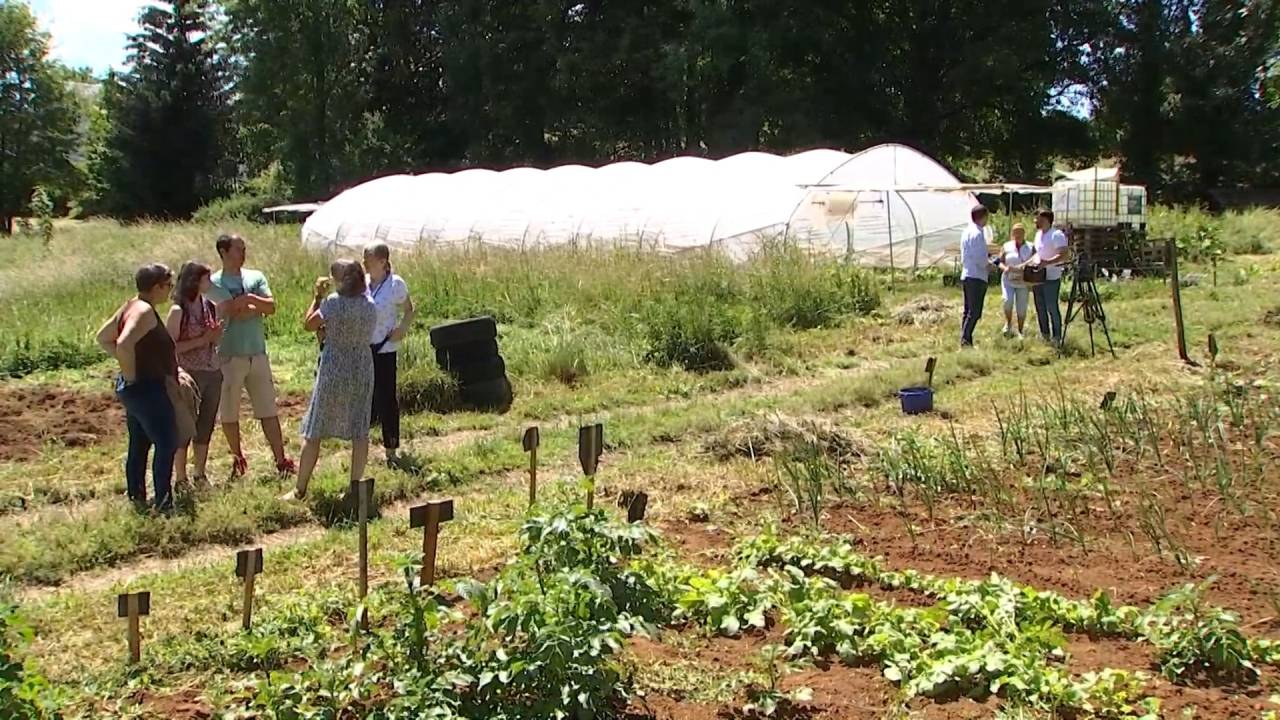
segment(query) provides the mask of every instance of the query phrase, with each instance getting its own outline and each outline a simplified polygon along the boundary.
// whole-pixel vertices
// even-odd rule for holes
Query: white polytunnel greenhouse
[[[346,190],[319,207],[302,226],[302,241],[311,248],[334,251],[356,251],[377,240],[399,248],[448,248],[475,243],[517,249],[573,244],[635,246],[670,253],[715,247],[738,259],[747,258],[763,243],[785,237],[812,252],[846,256],[866,264],[904,268],[929,266],[954,255],[975,198],[945,167],[913,148],[889,143],[851,154],[825,148],[784,156],[752,151],[717,160],[683,156],[651,164],[624,161],[595,168],[569,164],[545,170],[526,168],[497,171],[484,169],[383,177]]]

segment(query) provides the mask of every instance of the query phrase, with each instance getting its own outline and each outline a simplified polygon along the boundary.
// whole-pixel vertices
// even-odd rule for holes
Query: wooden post
[[[927,376],[927,387],[932,388],[933,380],[937,361],[935,357],[929,357],[927,360],[925,369]]]
[[[1208,351],[1212,368],[1216,368],[1216,362],[1219,352],[1219,346],[1216,339],[1216,334],[1212,332],[1208,334]]]
[[[579,460],[584,474],[588,479],[588,488],[586,502],[587,510],[593,509],[594,505],[595,483],[594,479],[603,447],[603,425],[598,423],[594,425],[580,427],[579,436]]]
[[[358,564],[360,564],[360,603],[364,605],[365,597],[369,596],[369,502],[374,494],[374,481],[370,478],[351,483],[351,492],[355,493],[357,512],[356,517],[360,527],[360,535],[358,551]],[[361,609],[360,616],[360,623],[361,629],[369,629],[369,614]]]
[[[647,508],[648,497],[647,493],[630,490],[623,491],[619,498],[618,504],[627,510],[628,523],[634,523],[644,520]]]
[[[144,591],[136,593],[127,593],[118,595],[117,611],[120,618],[127,618],[127,639],[129,651],[130,664],[135,665],[140,663],[141,651],[140,617],[150,615],[150,591]]]
[[[410,508],[410,527],[424,529],[422,566],[420,573],[420,588],[426,589],[434,584],[438,537],[440,524],[454,519],[454,500],[446,500],[430,502]]]
[[[537,453],[540,442],[540,432],[537,426],[526,428],[522,441],[523,448],[529,455],[529,504],[532,508],[536,504],[537,486]]]
[[[1196,366],[1196,362],[1189,357],[1187,349],[1184,320],[1180,292],[1180,279],[1178,265],[1176,242],[1169,239],[1166,243],[1166,258],[1170,273],[1172,298],[1175,323],[1176,341],[1180,358],[1189,365]]]
[[[242,628],[247,631],[251,628],[254,599],[254,584],[256,575],[263,572],[263,551],[261,547],[250,550],[242,550],[237,552],[236,563],[236,576],[242,579],[244,584],[242,619]]]

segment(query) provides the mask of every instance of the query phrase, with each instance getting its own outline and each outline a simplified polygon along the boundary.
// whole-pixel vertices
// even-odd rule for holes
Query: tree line
[[[142,10],[125,69],[96,80],[49,59],[47,38],[23,2],[0,0],[0,218],[26,213],[37,185],[63,205],[121,217],[183,218],[219,198],[323,198],[367,178],[392,172],[660,159],[684,153],[716,157],[752,149],[786,152],[820,146],[854,149],[893,140],[919,147],[973,180],[1044,180],[1054,162],[1120,161],[1126,177],[1171,200],[1198,200],[1211,188],[1277,184],[1280,168],[1280,0],[871,0],[839,4],[806,0],[522,0],[173,0]]]

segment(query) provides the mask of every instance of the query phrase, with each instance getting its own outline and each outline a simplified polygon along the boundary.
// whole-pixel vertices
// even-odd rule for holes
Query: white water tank
[[[1057,222],[1068,223],[1076,227],[1113,227],[1117,225],[1120,206],[1120,185],[1116,182],[1108,180],[1085,181],[1063,180],[1054,184],[1052,191],[1052,208]],[[1145,212],[1145,201],[1143,207]]]
[[[1145,186],[1131,185],[1121,185],[1117,219],[1118,224],[1136,230],[1145,230],[1147,222],[1147,192]]]

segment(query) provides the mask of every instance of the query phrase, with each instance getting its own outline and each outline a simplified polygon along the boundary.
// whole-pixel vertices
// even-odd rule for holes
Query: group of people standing
[[[1044,208],[1036,213],[1034,243],[1027,243],[1025,226],[1018,222],[1012,226],[1009,240],[1003,244],[998,254],[991,253],[987,238],[988,210],[979,204],[971,210],[971,222],[963,232],[961,242],[961,283],[964,301],[961,328],[961,346],[973,346],[975,329],[983,313],[991,268],[997,268],[1002,273],[1001,284],[1005,322],[1003,333],[1006,337],[1023,337],[1029,297],[1033,298],[1041,339],[1056,345],[1061,343],[1063,330],[1060,303],[1061,284],[1068,245],[1066,235],[1054,225],[1054,213]],[[1024,269],[1041,269],[1045,275],[1039,282],[1027,283],[1023,277]]]
[[[173,508],[173,478],[186,485],[191,462],[190,483],[208,483],[207,463],[214,427],[220,421],[232,459],[232,477],[248,473],[239,424],[241,395],[246,391],[281,476],[297,475],[297,488],[286,497],[304,496],[324,438],[339,438],[352,442],[351,477],[359,480],[367,463],[370,424],[380,423],[388,462],[395,462],[400,444],[397,393],[397,349],[412,323],[414,307],[404,280],[392,272],[389,247],[379,243],[364,252],[364,264],[346,259],[334,263],[329,276],[316,281],[314,300],[302,321],[308,330],[322,334],[321,354],[311,400],[302,425],[303,446],[300,467],[286,453],[266,339],[265,317],[276,313],[276,303],[264,272],[246,268],[247,244],[239,235],[222,235],[214,243],[222,268],[217,271],[195,260],[184,264],[176,277],[164,264],[143,265],[135,274],[136,295],[125,302],[99,329],[96,342],[119,363],[114,389],[126,412],[128,443],[125,471],[128,498],[142,506],[147,500],[145,476],[150,454],[155,507],[165,512]],[[173,301],[163,322],[157,308],[167,300]]]

